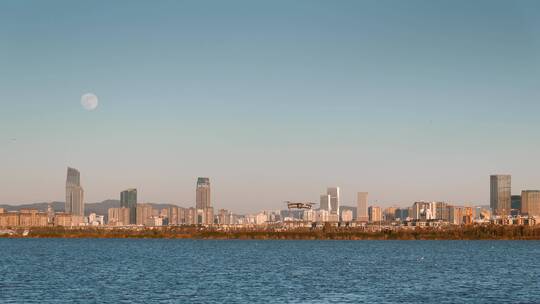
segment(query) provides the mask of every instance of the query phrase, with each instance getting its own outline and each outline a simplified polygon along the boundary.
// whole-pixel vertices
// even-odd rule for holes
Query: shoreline
[[[285,230],[267,229],[237,229],[225,231],[213,228],[193,227],[108,228],[98,228],[92,227],[76,228],[46,227],[5,229],[0,232],[0,238],[62,238],[66,239],[81,238],[88,239],[92,238],[111,239],[184,239],[207,240],[352,240],[484,240],[540,240],[540,225],[534,226],[465,226],[440,229],[424,228],[371,231],[355,228],[308,229],[302,228]]]

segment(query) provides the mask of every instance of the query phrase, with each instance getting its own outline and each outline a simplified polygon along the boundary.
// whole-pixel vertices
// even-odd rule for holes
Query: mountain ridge
[[[120,207],[120,201],[113,199],[109,199],[101,202],[89,203],[85,204],[85,215],[87,216],[91,213],[95,213],[99,215],[107,215],[108,209]],[[30,203],[17,205],[11,204],[0,204],[0,208],[3,208],[7,211],[18,211],[22,209],[36,209],[43,212],[46,212],[49,203],[45,202],[38,202],[36,203]],[[53,201],[55,202],[50,202],[55,212],[65,212],[65,202]],[[178,207],[180,206],[172,204],[164,203],[148,203],[155,209],[160,209],[172,207]]]

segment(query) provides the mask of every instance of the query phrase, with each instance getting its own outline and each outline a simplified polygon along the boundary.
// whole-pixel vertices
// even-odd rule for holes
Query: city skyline
[[[540,214],[540,190],[522,190],[520,195],[512,195],[512,176],[507,174],[489,175],[490,200],[489,207],[494,216],[515,216],[518,209],[518,214]],[[356,221],[364,221],[368,217],[372,222],[373,212],[377,212],[376,219],[385,210],[408,209],[407,205],[394,204],[387,206],[368,200],[369,192],[357,192],[356,208],[353,204],[348,205],[341,202],[340,187],[326,187],[326,193],[321,195],[319,204],[308,201],[299,202],[283,201],[291,210],[291,205],[300,206],[309,206],[310,209],[327,211],[325,216],[332,220],[336,218],[340,219],[343,215],[341,207],[345,207],[345,212],[351,212],[351,208],[356,209],[354,217]],[[193,211],[192,216],[197,223],[208,225],[212,223],[216,215],[212,201],[210,177],[197,177],[194,203],[188,203]],[[126,224],[143,223],[146,220],[137,218],[137,210],[145,208],[155,202],[138,200],[136,188],[130,188],[120,192],[119,208],[114,208],[108,212],[119,222]],[[84,191],[81,185],[81,174],[76,168],[67,167],[65,212],[77,216],[84,217],[85,211]],[[445,206],[457,204],[457,208],[470,207],[486,207],[486,205],[470,202],[453,202],[441,200],[414,200],[413,206],[417,206],[413,212],[418,218],[420,210],[428,210],[427,218],[442,213],[440,203]],[[255,210],[259,212],[285,210],[280,207]],[[217,217],[223,217],[222,211],[232,212],[222,206],[217,211]],[[157,202],[179,207],[186,208],[185,204],[177,204],[173,202]],[[128,222],[123,218],[124,212],[128,212]],[[353,213],[345,215],[353,218]],[[241,211],[237,214],[247,213]],[[418,203],[423,207],[418,207]]]
[[[535,189],[540,179],[540,163],[535,161],[540,145],[535,139],[538,128],[540,61],[540,3],[533,1],[454,1],[435,5],[429,1],[375,2],[274,1],[265,4],[234,0],[216,4],[212,11],[199,2],[166,2],[159,6],[143,2],[126,3],[102,1],[76,5],[66,1],[52,0],[46,5],[37,1],[7,1],[0,3],[0,44],[5,55],[0,60],[0,105],[0,183],[0,203],[16,204],[65,200],[57,188],[64,183],[64,167],[73,166],[84,172],[85,201],[90,203],[118,197],[119,190],[136,187],[141,201],[168,202],[180,205],[193,203],[193,176],[211,176],[213,183],[212,193],[221,207],[244,212],[271,208],[283,200],[318,202],[326,186],[340,186],[342,205],[356,205],[356,191],[369,191],[371,200],[382,206],[429,200],[490,204],[490,193],[485,186],[485,175],[512,172],[514,184],[523,189]]]
[[[432,203],[439,202],[443,203],[460,204],[467,206],[489,206],[495,215],[506,216],[511,215],[510,211],[514,208],[514,198],[519,197],[519,209],[522,209],[522,197],[531,197],[531,202],[539,200],[540,190],[534,190],[518,187],[519,194],[515,195],[512,191],[512,174],[491,174],[490,179],[490,201],[486,204],[470,201],[451,201],[436,199],[414,199],[413,203]],[[139,204],[158,203],[174,205],[181,207],[193,205],[200,212],[198,222],[205,222],[207,218],[213,218],[215,214],[214,206],[211,195],[210,178],[206,177],[197,177],[194,200],[184,199],[184,203],[172,202],[161,202],[149,200],[138,200],[138,188],[129,188],[120,192],[120,208],[126,208],[130,209],[129,215],[131,224],[136,221],[135,210]],[[371,215],[369,207],[387,208],[392,207],[405,207],[412,202],[386,204],[381,204],[377,201],[368,201],[368,192],[356,192],[356,202],[342,203],[340,187],[326,187],[326,193],[320,195],[318,203],[315,201],[303,200],[309,204],[315,205],[317,209],[326,210],[331,214],[341,215],[340,206],[365,210],[358,214],[362,219]],[[80,181],[81,175],[78,169],[67,167],[67,174],[65,186],[65,211],[79,216],[84,216],[84,205],[89,202],[84,200],[84,191]],[[263,210],[279,210],[283,208],[275,206],[268,208],[245,210],[240,210],[240,214]],[[523,210],[527,210],[527,200]],[[115,198],[102,199],[111,201]],[[218,208],[228,208],[225,206],[218,206]],[[291,201],[282,201],[286,203]]]
[[[64,211],[56,212],[49,201],[46,212],[35,207],[27,206],[16,211],[12,210],[13,206],[0,207],[0,226],[6,227],[59,226],[100,226],[133,227],[194,226],[205,227],[247,227],[275,225],[284,225],[290,228],[307,227],[322,227],[326,225],[353,227],[379,224],[379,230],[391,227],[438,227],[452,225],[462,226],[475,224],[520,225],[536,225],[540,212],[540,190],[522,190],[520,196],[511,195],[511,175],[490,175],[489,181],[490,195],[490,207],[441,201],[416,201],[410,206],[399,206],[383,207],[369,203],[368,192],[357,192],[357,207],[341,205],[340,187],[326,187],[326,194],[320,195],[320,207],[310,201],[298,202],[286,201],[287,209],[261,210],[251,214],[243,214],[222,208],[215,213],[211,195],[211,183],[209,177],[198,177],[196,181],[194,206],[187,207],[171,204],[159,205],[137,201],[137,188],[130,188],[120,193],[119,205],[109,205],[105,215],[90,211],[86,212],[80,173],[77,169],[68,167],[66,181],[66,199]]]

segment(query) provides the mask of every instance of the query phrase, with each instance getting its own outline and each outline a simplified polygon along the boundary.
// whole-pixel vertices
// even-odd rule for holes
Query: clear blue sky
[[[79,168],[88,203],[118,197],[121,189],[138,187],[141,201],[174,203],[187,206],[193,204],[196,176],[211,177],[215,207],[243,211],[281,208],[284,200],[317,200],[327,186],[341,186],[344,204],[353,204],[356,191],[370,191],[370,201],[382,205],[409,205],[415,200],[488,203],[490,173],[512,173],[514,194],[525,188],[540,189],[540,1],[344,1],[45,1],[5,0],[0,5],[0,203],[18,203],[64,199],[65,166]],[[82,109],[79,97],[88,91],[98,95],[101,104],[93,113]]]

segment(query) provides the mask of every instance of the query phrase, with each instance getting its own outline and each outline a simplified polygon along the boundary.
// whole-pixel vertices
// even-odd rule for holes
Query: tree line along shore
[[[331,227],[320,229],[299,228],[283,230],[277,229],[250,229],[246,228],[226,230],[200,227],[171,227],[137,228],[117,228],[109,229],[84,227],[83,228],[45,227],[38,228],[7,230],[0,231],[0,237],[9,238],[143,238],[184,239],[228,239],[281,240],[540,240],[540,226],[512,226],[490,225],[473,225],[448,228],[422,228],[389,230],[371,231],[355,228],[337,228]]]

